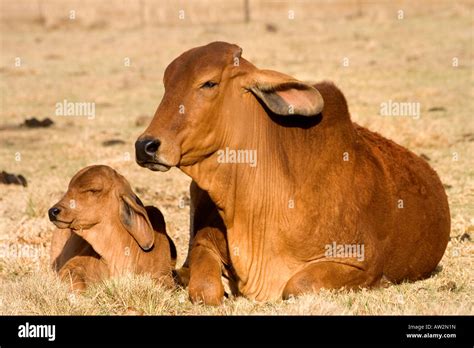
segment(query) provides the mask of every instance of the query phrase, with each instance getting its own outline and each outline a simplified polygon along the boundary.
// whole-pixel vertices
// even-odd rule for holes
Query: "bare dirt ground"
[[[33,3],[1,0],[0,115],[0,170],[24,175],[29,186],[0,185],[0,314],[389,314],[474,314],[473,287],[474,175],[473,66],[472,2],[455,1],[397,2],[370,1],[326,2],[255,2],[254,17],[246,24],[235,12],[241,2],[230,2],[229,8],[206,10],[210,3],[197,1],[199,9],[187,8],[185,2],[155,2],[141,17],[131,2],[111,2],[110,8],[120,6],[118,11],[104,14],[95,8],[96,2],[66,6],[54,1]],[[126,177],[145,204],[154,204],[164,213],[170,235],[177,245],[180,265],[186,257],[189,227],[187,202],[190,179],[176,169],[163,173],[154,173],[138,166],[134,160],[134,141],[147,125],[163,94],[162,74],[170,61],[185,50],[216,40],[238,43],[243,49],[243,56],[260,67],[282,71],[303,80],[333,80],[346,95],[353,120],[425,156],[440,176],[448,194],[452,219],[451,241],[437,271],[427,280],[356,292],[327,291],[283,302],[258,303],[242,298],[226,299],[223,306],[216,308],[190,304],[185,290],[172,291],[159,288],[146,277],[128,276],[91,287],[84,295],[72,295],[49,269],[49,244],[55,228],[47,219],[47,209],[62,196],[72,175],[85,165],[108,164]],[[65,100],[76,102],[95,102],[95,118],[55,116],[55,106]],[[390,101],[420,103],[420,117],[380,116],[381,104]],[[31,116],[53,119],[54,126],[42,129],[15,127]],[[102,142],[119,138],[123,143],[105,147]],[[77,19],[69,19],[70,6],[77,6]],[[182,20],[176,19],[182,7],[189,16]],[[158,19],[173,17],[168,23],[160,24]]]

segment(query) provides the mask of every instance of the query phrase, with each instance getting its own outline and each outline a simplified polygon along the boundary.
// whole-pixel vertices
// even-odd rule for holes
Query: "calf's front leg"
[[[71,290],[83,292],[90,283],[97,282],[109,276],[108,270],[105,264],[98,258],[91,256],[75,256],[68,261],[59,271],[59,276],[61,280],[69,283]]]

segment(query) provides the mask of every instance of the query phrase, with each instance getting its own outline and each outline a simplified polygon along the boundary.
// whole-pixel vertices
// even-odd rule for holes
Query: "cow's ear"
[[[303,116],[314,116],[320,114],[323,109],[324,101],[319,91],[310,85],[297,80],[287,75],[275,71],[267,70],[258,70],[252,74],[252,77],[248,87],[258,99],[260,99],[270,110],[276,114],[284,116],[298,115]]]
[[[120,220],[125,229],[129,232],[143,250],[148,250],[152,248],[154,244],[154,231],[144,206],[135,194],[131,193],[125,193],[120,196],[121,200],[120,205]]]

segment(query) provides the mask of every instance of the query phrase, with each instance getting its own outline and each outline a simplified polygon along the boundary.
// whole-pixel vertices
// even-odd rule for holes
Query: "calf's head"
[[[255,106],[282,117],[292,117],[296,115],[306,117],[316,116],[322,111],[324,103],[321,94],[313,87],[294,78],[275,71],[260,70],[243,58],[241,47],[223,42],[215,42],[207,45],[191,49],[174,60],[167,68],[164,75],[165,93],[150,125],[135,143],[137,163],[152,170],[166,171],[173,166],[186,166],[195,164],[226,145],[226,137],[238,130],[244,131],[251,121],[244,118],[245,110]],[[241,121],[242,126],[236,126]]]
[[[139,199],[133,192],[127,180],[110,167],[102,165],[96,165],[87,167],[79,171],[71,180],[67,191],[61,200],[48,210],[49,219],[59,228],[70,228],[89,242],[92,246],[110,242],[109,236],[103,236],[104,231],[110,231],[113,227],[125,228],[144,251],[152,248],[154,241],[154,231],[145,208]]]

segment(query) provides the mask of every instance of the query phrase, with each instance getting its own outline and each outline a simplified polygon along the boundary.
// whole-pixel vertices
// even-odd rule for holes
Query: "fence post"
[[[140,0],[139,4],[140,8],[139,10],[140,12],[140,23],[142,27],[145,27],[146,25],[146,7],[145,0]]]
[[[244,0],[244,19],[246,23],[250,22],[250,7],[249,0]]]

